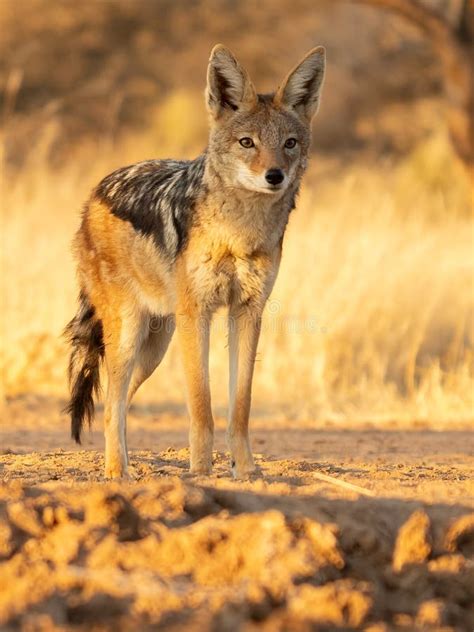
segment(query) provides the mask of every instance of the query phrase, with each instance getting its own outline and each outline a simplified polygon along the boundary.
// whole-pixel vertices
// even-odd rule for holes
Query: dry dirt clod
[[[447,623],[447,610],[445,605],[442,601],[434,599],[422,602],[418,610],[416,621],[420,626],[431,625],[442,625]]]
[[[0,559],[9,557],[14,549],[14,546],[12,530],[9,524],[5,521],[0,519]]]
[[[456,574],[460,573],[465,569],[467,561],[463,555],[459,554],[454,554],[452,555],[442,555],[428,562],[428,570],[433,573]]]
[[[414,512],[404,524],[400,528],[398,532],[395,544],[392,564],[394,571],[399,572],[403,570],[408,566],[415,564],[422,564],[426,562],[431,552],[430,519],[424,510],[419,510]]]
[[[376,622],[378,623],[371,624],[364,628],[364,632],[389,632],[389,629],[388,625],[382,622]]]
[[[365,621],[372,608],[373,603],[365,584],[357,584],[350,580],[341,580],[318,587],[305,584],[295,589],[294,596],[289,599],[289,610],[295,617],[321,624],[340,626],[358,627]]]
[[[459,518],[452,523],[447,532],[445,538],[445,546],[446,550],[453,553],[460,552],[467,556],[474,556],[474,512],[473,514],[465,515]]]
[[[25,502],[19,501],[11,504],[7,505],[7,513],[11,522],[20,529],[33,536],[39,536],[44,528],[38,514],[33,507]]]
[[[93,494],[87,506],[87,518],[90,523],[107,528],[111,526],[118,536],[119,541],[130,541],[139,539],[141,536],[141,522],[140,517],[128,499],[124,495],[117,493],[107,493],[100,491],[95,494]]]
[[[320,564],[326,564],[331,565],[338,569],[344,568],[345,563],[343,554],[339,546],[338,539],[339,532],[336,524],[321,524],[313,520],[306,518],[296,518],[291,523],[291,528],[297,531],[301,537],[302,534],[310,541],[313,554]]]

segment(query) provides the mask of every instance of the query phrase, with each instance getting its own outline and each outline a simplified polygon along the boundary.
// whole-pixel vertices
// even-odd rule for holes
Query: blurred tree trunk
[[[441,65],[444,91],[447,102],[447,123],[454,148],[465,165],[472,168],[474,164],[474,97],[473,74],[474,16],[474,0],[462,0],[456,25],[451,23],[441,12],[422,3],[418,0],[350,0],[355,3],[370,5],[391,11],[401,16],[419,28],[432,45],[439,58]]]

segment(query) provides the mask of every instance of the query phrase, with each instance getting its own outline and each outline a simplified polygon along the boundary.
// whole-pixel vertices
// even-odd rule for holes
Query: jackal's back
[[[102,180],[93,193],[93,199],[104,204],[115,217],[130,223],[137,232],[153,239],[156,246],[169,257],[175,257],[185,243],[192,212],[199,196],[203,195],[203,181],[205,162],[205,154],[191,161],[161,160],[149,160],[116,170]]]

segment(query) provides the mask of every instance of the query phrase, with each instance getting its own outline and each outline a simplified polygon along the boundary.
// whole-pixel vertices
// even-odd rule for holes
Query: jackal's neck
[[[216,158],[205,154],[205,166],[203,180],[205,194],[195,209],[195,221],[220,236],[218,240],[226,242],[226,234],[232,242],[239,242],[242,252],[250,252],[261,249],[271,251],[282,239],[288,220],[289,214],[294,207],[298,186],[294,184],[279,196],[251,191],[230,184],[225,171]]]

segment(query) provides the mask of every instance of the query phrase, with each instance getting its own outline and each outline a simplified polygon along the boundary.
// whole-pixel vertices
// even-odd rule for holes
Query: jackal
[[[283,236],[307,164],[312,119],[318,109],[325,68],[324,48],[313,48],[288,75],[274,94],[257,94],[247,73],[227,48],[217,44],[212,51],[208,65],[206,99],[210,123],[208,148],[192,161],[150,160],[119,169],[101,180],[88,201],[73,246],[78,265],[80,287],[79,310],[66,329],[72,348],[69,367],[71,436],[79,443],[84,420],[91,422],[94,410],[93,397],[99,386],[99,366],[103,358],[109,375],[104,410],[106,477],[127,477],[126,412],[134,393],[161,363],[176,327],[184,365],[190,421],[190,471],[208,475],[212,466],[213,430],[208,367],[210,324],[213,313],[221,306],[228,307],[229,331],[229,412],[227,438],[233,475],[242,478],[255,471],[248,433],[252,380],[262,313],[276,278],[281,256]]]

